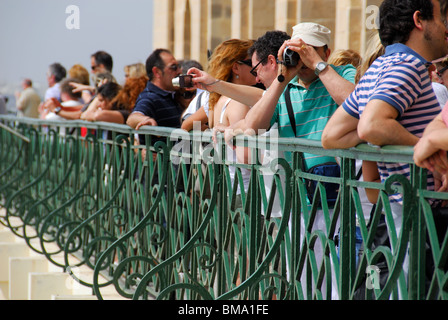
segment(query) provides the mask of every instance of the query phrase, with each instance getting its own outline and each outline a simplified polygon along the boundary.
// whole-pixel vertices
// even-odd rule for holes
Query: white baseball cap
[[[320,25],[316,23],[305,22],[297,25],[293,27],[293,32],[292,39],[296,39],[299,38],[303,40],[307,44],[316,47],[322,47],[330,44],[331,38],[331,30],[324,26]]]

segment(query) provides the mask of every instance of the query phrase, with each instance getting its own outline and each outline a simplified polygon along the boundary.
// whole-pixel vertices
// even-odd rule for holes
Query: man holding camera
[[[146,62],[146,68],[149,79],[147,86],[137,99],[134,109],[127,121],[128,125],[137,130],[143,126],[157,126],[172,127],[176,128],[180,127],[180,121],[182,110],[179,104],[175,101],[174,96],[175,87],[173,85],[172,81],[181,74],[181,67],[171,52],[165,49],[157,49],[149,56]]]
[[[225,133],[226,141],[230,142],[233,137],[239,134],[260,134],[278,123],[278,136],[284,138],[290,138],[294,137],[308,139],[320,140],[327,122],[338,107],[348,97],[355,87],[355,80],[356,70],[352,65],[340,66],[327,65],[327,61],[331,52],[329,45],[331,41],[331,31],[324,26],[314,23],[300,23],[293,28],[293,34],[290,40],[286,40],[278,52],[278,74],[262,97],[254,104],[244,119],[228,128],[218,128]],[[217,82],[204,72],[188,72],[194,75],[193,81],[199,86],[203,85],[208,91],[225,92],[229,96],[230,86],[223,82]],[[306,169],[328,162],[335,162],[334,157],[304,154]],[[313,229],[326,230],[323,215],[320,209],[315,220]],[[290,152],[284,152],[285,157],[288,162],[292,163],[292,156]],[[332,292],[333,298],[337,298],[337,288],[333,285]],[[304,234],[304,222],[301,226],[302,230],[301,235],[303,240]],[[246,95],[251,95],[255,90],[246,90]],[[289,99],[292,113],[288,113],[288,103]],[[251,101],[246,97],[238,97],[243,101]],[[316,253],[316,257],[322,257],[322,252]],[[239,90],[240,95],[244,95],[244,90]]]
[[[278,123],[279,137],[295,137],[309,139],[320,140],[324,128],[330,117],[355,88],[354,82],[356,69],[350,65],[338,67],[326,64],[331,52],[329,48],[331,31],[324,26],[314,23],[300,23],[293,28],[293,34],[290,40],[285,41],[278,54],[278,61],[281,65],[278,69],[278,77],[272,83],[266,92],[251,109],[245,118],[230,128],[221,128],[220,131],[225,131],[227,140],[238,134],[245,133],[249,134],[269,129],[273,124]],[[195,83],[204,85],[208,90],[218,92],[224,89],[224,84],[215,81],[208,75],[202,72],[197,74],[193,73]],[[327,157],[305,154],[306,166],[309,168],[317,164],[332,161]],[[291,60],[293,52],[297,53],[299,57],[296,65],[285,65],[285,60]],[[288,92],[291,99],[293,118],[289,117],[286,101]],[[285,153],[286,160],[291,161],[290,153]],[[254,90],[247,90],[248,94]],[[284,90],[289,86],[290,90]],[[295,124],[291,123],[292,118]],[[288,47],[288,51],[284,50]]]

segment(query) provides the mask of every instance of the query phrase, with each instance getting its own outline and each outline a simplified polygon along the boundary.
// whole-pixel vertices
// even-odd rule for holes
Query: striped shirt
[[[408,47],[402,44],[394,44],[387,47],[385,55],[377,59],[372,65],[360,81],[355,90],[343,104],[343,109],[358,120],[370,100],[381,100],[386,102],[396,109],[399,114],[397,121],[412,134],[421,137],[426,126],[442,111],[432,87],[428,71],[428,63],[425,59]],[[404,163],[388,163],[378,162],[378,168],[383,182],[390,176],[394,174],[401,174],[409,178],[410,174],[409,165]],[[434,190],[434,181],[432,175],[428,175],[428,189]],[[401,194],[391,195],[391,202],[402,202]]]
[[[302,86],[298,83],[296,78],[288,84],[291,88],[290,93],[292,106],[294,113],[296,128],[296,137],[292,128],[285,100],[285,93],[283,93],[279,100],[271,120],[271,126],[278,122],[279,137],[286,138],[294,137],[321,141],[322,133],[329,119],[339,106],[333,99],[328,92],[322,81],[318,78],[310,85],[308,89]],[[305,161],[308,169],[316,165],[332,161],[336,161],[334,157],[315,155],[304,153]],[[340,66],[334,66],[330,66],[343,78],[353,83],[355,80],[356,70],[352,65]],[[292,157],[290,152],[285,152],[285,158],[290,164],[292,161]]]

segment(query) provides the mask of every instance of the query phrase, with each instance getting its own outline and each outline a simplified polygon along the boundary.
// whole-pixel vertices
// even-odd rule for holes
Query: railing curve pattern
[[[2,116],[0,120],[0,205],[3,209],[0,222],[25,241],[34,250],[65,271],[102,300],[105,288],[112,286],[126,299],[232,300],[259,299],[273,300],[342,299],[446,299],[448,291],[447,258],[447,236],[441,228],[445,215],[435,215],[429,199],[448,200],[448,193],[426,191],[426,172],[413,164],[411,147],[376,147],[363,145],[347,150],[323,150],[319,141],[247,137],[235,141],[250,151],[250,164],[241,164],[228,157],[229,150],[222,141],[216,146],[211,143],[211,133],[192,134],[169,128],[145,128],[135,131],[126,126],[78,121],[60,123]],[[409,163],[412,169],[410,178],[398,175],[392,176],[384,184],[362,181],[356,177],[362,160]],[[303,153],[336,157],[342,170],[340,177],[322,177],[302,171]],[[334,205],[328,205],[325,183],[339,184],[338,197]],[[376,204],[366,204],[363,192],[366,188],[377,189],[379,194]],[[389,201],[389,196],[399,192],[405,201],[398,209]],[[307,195],[305,179],[317,181],[315,194]],[[93,269],[93,277],[75,272],[81,265]],[[387,230],[387,242],[378,243],[378,235]],[[137,144],[136,134],[146,136],[146,145]]]

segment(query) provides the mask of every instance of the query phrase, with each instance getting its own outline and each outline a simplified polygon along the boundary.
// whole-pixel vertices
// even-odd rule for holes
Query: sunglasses
[[[251,59],[245,59],[247,60],[238,61],[238,63],[246,65],[250,67],[251,69],[252,67],[252,63]]]
[[[448,68],[448,66],[443,67],[441,70],[439,70],[436,72],[439,77],[442,77],[444,73]]]
[[[176,71],[180,69],[182,67],[178,64],[172,64],[174,65],[170,65],[168,68],[174,71]]]
[[[268,57],[267,57],[263,58],[263,59],[259,61],[259,63],[250,70],[250,72],[253,76],[257,77],[257,71],[256,71],[259,65],[265,61]]]

